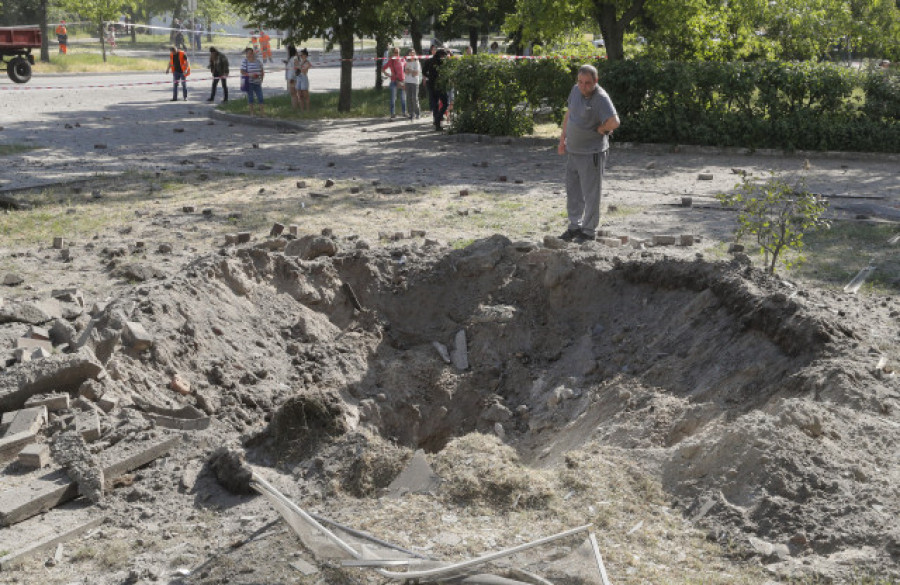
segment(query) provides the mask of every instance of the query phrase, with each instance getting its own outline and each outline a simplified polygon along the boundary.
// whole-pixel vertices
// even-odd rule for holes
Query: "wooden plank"
[[[51,509],[78,496],[78,487],[63,470],[56,470],[40,477],[26,485],[0,492],[0,526],[8,526]],[[107,482],[127,472],[147,464],[172,449],[180,440],[180,436],[172,436],[149,446],[141,445],[129,445],[115,453],[107,456],[110,461],[103,466],[104,477]]]
[[[53,547],[59,544],[67,541],[99,525],[105,520],[105,516],[99,516],[68,530],[59,533],[49,537],[39,540],[28,545],[24,548],[6,555],[0,558],[0,571],[9,569],[10,565],[20,561],[28,556]]]

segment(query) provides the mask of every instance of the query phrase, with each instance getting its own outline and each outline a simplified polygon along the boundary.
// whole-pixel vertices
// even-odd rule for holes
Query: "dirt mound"
[[[200,257],[168,280],[144,282],[107,305],[94,320],[97,356],[110,376],[104,384],[129,398],[125,402],[160,425],[161,412],[208,416],[221,445],[240,435],[252,465],[277,466],[303,480],[306,494],[380,496],[417,448],[430,453],[447,502],[506,509],[549,510],[561,505],[560,484],[587,490],[588,469],[616,457],[635,462],[654,476],[685,516],[743,555],[757,555],[783,576],[812,570],[837,577],[863,564],[874,573],[897,575],[899,544],[896,445],[899,436],[897,381],[873,364],[883,354],[896,361],[896,345],[882,352],[840,317],[833,294],[805,291],[736,263],[670,260],[635,251],[625,258],[590,244],[575,251],[552,250],[495,236],[455,251],[430,242],[370,250],[349,240],[328,237],[333,255],[294,256],[286,239]],[[117,345],[135,320],[158,335],[144,352]],[[211,468],[234,478],[237,492],[244,486],[243,463],[217,454]],[[541,474],[551,469],[566,469],[564,483]],[[133,412],[126,421],[137,429],[146,428]]]

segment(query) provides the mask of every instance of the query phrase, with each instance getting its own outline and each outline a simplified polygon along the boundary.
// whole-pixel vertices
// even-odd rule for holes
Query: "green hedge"
[[[829,63],[743,62],[667,62],[644,60],[593,62],[600,72],[600,82],[613,99],[623,125],[615,132],[617,140],[628,141],[788,149],[900,152],[900,75],[891,70],[858,71]],[[549,112],[557,122],[561,121],[579,63],[563,59],[509,60],[487,54],[448,61],[449,79],[456,93],[454,131],[504,135],[521,135],[531,131],[533,115],[539,111]]]

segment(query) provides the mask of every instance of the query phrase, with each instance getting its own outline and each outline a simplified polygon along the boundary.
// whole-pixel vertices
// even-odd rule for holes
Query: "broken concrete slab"
[[[444,362],[447,364],[451,364],[451,359],[450,354],[447,347],[443,344],[433,340],[432,344],[435,348]]]
[[[70,408],[70,396],[67,394],[61,393],[63,394],[54,394],[33,396],[27,400],[24,405],[26,408],[31,407],[43,406],[47,408],[48,411],[53,412]]]
[[[467,343],[465,330],[461,330],[456,333],[454,347],[450,354],[451,361],[457,370],[463,371],[468,369],[469,365],[467,354]]]
[[[81,412],[77,414],[75,418],[76,430],[86,442],[93,442],[99,439],[101,435],[101,430],[99,414],[96,410],[86,412]]]
[[[53,548],[86,532],[98,526],[104,522],[106,517],[101,515],[87,520],[78,522],[73,526],[72,518],[66,518],[60,522],[57,530],[41,538],[32,541],[21,548],[8,553],[0,558],[0,571],[4,571],[32,555]]]
[[[60,504],[78,497],[78,485],[62,470],[55,470],[32,481],[28,484],[0,492],[0,526],[8,526],[49,510]],[[149,444],[120,444],[101,455],[103,473],[107,482],[112,480],[127,472],[143,466],[171,450],[179,443],[181,437],[174,436],[161,439]]]
[[[133,321],[126,321],[124,331],[124,339],[135,351],[143,351],[150,348],[154,341],[153,337],[146,330],[141,323]]]
[[[54,319],[62,317],[61,310],[59,303],[56,299],[46,299],[41,301],[10,301],[0,306],[0,324],[14,322],[18,322],[36,325],[46,323]]]
[[[50,463],[51,459],[48,445],[39,443],[34,443],[25,446],[19,453],[17,460],[20,466],[28,468],[41,469]]]
[[[36,441],[36,433],[22,432],[12,435],[7,435],[0,439],[0,462],[4,462],[12,459],[16,457],[23,447]]]
[[[75,391],[87,379],[98,378],[105,369],[89,349],[83,348],[72,354],[56,354],[46,359],[28,363],[12,369],[0,372],[0,410],[11,410],[21,408],[27,399],[36,394],[64,391]]]
[[[6,428],[5,435],[9,436],[24,432],[34,434],[38,432],[43,425],[47,423],[47,409],[43,406],[38,406],[4,413],[1,425]],[[7,420],[9,423],[7,427]]]
[[[387,497],[398,498],[406,494],[434,494],[441,485],[442,479],[433,470],[428,461],[424,451],[420,449],[415,452],[407,465],[387,488]]]
[[[34,350],[39,349],[44,349],[52,353],[53,347],[52,343],[49,341],[32,338],[24,337],[22,338],[17,338],[16,341],[15,349],[23,349],[28,350],[33,353]]]

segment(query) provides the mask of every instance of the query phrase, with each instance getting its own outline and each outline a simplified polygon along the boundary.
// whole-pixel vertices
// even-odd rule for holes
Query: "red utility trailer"
[[[32,49],[40,49],[42,38],[40,27],[0,27],[0,63],[6,63],[8,76],[16,83],[25,83],[30,80],[34,58],[32,54]]]

